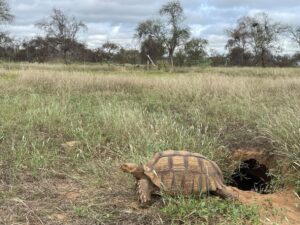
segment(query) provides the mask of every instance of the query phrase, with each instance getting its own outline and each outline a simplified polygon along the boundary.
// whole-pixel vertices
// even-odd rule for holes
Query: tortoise
[[[131,163],[125,163],[121,165],[121,170],[131,174],[137,179],[137,191],[141,205],[148,205],[151,201],[151,195],[157,193],[160,189],[165,193],[172,195],[182,194],[185,195],[198,195],[212,193],[224,199],[229,198],[237,198],[230,191],[224,183],[223,175],[220,169],[216,163],[199,154],[186,151],[181,151],[167,150],[167,151],[156,153],[152,159],[144,166]]]

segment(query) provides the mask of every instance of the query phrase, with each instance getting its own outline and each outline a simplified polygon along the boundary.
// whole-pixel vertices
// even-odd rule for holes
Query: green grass
[[[119,172],[118,167],[121,162],[128,161],[144,163],[156,152],[168,149],[186,149],[203,154],[218,162],[227,180],[235,168],[229,156],[231,149],[248,147],[263,148],[280,156],[282,162],[270,172],[279,178],[274,182],[283,183],[299,186],[300,142],[300,69],[294,68],[281,69],[241,68],[190,68],[176,69],[173,74],[160,71],[147,71],[132,66],[98,65],[23,64],[9,64],[1,63],[0,68],[0,175],[5,184],[12,187],[1,194],[2,203],[7,206],[10,198],[21,196],[26,199],[26,183],[29,178],[33,183],[45,182],[49,179],[54,179],[57,174],[63,174],[79,183],[83,189],[105,189],[99,195],[118,201],[120,194],[134,196],[134,192],[127,193],[134,187],[131,178]],[[257,223],[256,207],[252,207],[224,202],[214,198],[200,201],[188,197],[188,199],[167,199],[159,213],[166,216],[166,221],[178,222],[179,218],[185,220],[189,218],[205,224],[211,218],[224,225],[233,220],[237,225],[244,222]],[[74,217],[73,221],[81,221],[81,224],[98,221],[97,211],[104,211],[109,217],[105,218],[106,223],[120,219],[125,206],[116,206],[118,210],[108,207],[103,209],[104,200],[87,196],[83,204],[71,205],[64,210]],[[75,140],[81,143],[71,149],[63,148],[61,144]],[[55,207],[50,204],[39,217],[45,219],[50,207],[55,212]],[[157,217],[146,214],[145,219]],[[37,205],[41,202],[36,197]],[[17,221],[18,215],[12,217]],[[107,190],[113,192],[108,195]]]
[[[168,197],[164,200],[166,201],[165,206],[161,210],[163,214],[170,218],[170,224],[232,224],[236,225],[241,224],[241,225],[248,224],[260,224],[258,209],[258,206],[245,206],[239,203],[235,202],[228,202],[215,198],[199,199],[178,197],[180,198],[172,198]]]

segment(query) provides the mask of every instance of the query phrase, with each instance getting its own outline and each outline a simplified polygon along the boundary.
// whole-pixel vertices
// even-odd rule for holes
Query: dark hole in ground
[[[271,180],[271,176],[268,175],[268,168],[264,165],[259,163],[257,160],[253,159],[248,159],[250,160],[246,160],[241,163],[240,167],[235,170],[231,177],[232,180],[231,185],[236,187],[241,190],[245,190],[250,191],[250,190],[258,192],[258,193],[267,194],[268,192],[269,185]]]

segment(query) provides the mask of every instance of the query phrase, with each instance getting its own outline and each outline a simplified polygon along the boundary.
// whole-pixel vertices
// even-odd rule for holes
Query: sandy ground
[[[288,188],[284,190],[271,194],[261,194],[251,191],[242,191],[236,188],[231,187],[232,190],[237,194],[240,201],[244,204],[255,204],[260,206],[261,210],[260,212],[261,216],[261,221],[265,224],[270,224],[291,225],[300,225],[300,199],[293,190],[292,188]]]

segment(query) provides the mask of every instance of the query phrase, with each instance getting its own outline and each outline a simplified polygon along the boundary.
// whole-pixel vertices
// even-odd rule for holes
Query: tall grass
[[[122,75],[124,68],[116,74],[104,76],[104,71],[93,73],[68,69],[64,70],[65,66],[24,64],[19,66],[14,64],[13,69],[1,69],[1,120],[2,146],[6,148],[16,148],[19,144],[25,148],[15,155],[22,164],[28,163],[27,157],[38,145],[42,146],[37,154],[46,158],[40,161],[45,164],[48,158],[53,164],[60,144],[68,140],[79,139],[84,142],[91,152],[97,144],[108,146],[122,159],[145,160],[154,152],[168,148],[180,149],[185,148],[208,155],[217,161],[226,156],[226,150],[241,147],[262,147],[291,158],[285,162],[299,164],[300,92],[300,78],[296,69],[227,69],[221,73],[219,69],[208,68],[202,73],[191,72],[187,74],[166,74],[158,76],[147,76],[143,71],[130,75]],[[9,151],[4,157],[12,156],[14,151]],[[49,148],[53,149],[50,157]],[[261,77],[254,76],[260,72]],[[231,72],[234,76],[228,76]]]
[[[279,156],[282,160],[277,169],[271,172],[291,184],[299,183],[300,175],[300,69],[292,68],[287,69],[225,68],[183,69],[174,73],[166,73],[159,71],[148,72],[134,67],[87,65],[74,65],[70,67],[63,65],[13,64],[7,65],[1,64],[0,71],[0,166],[7,183],[18,183],[22,176],[29,173],[38,180],[50,175],[43,172],[53,170],[69,174],[74,173],[92,177],[97,184],[117,179],[112,177],[112,170],[116,170],[120,162],[127,161],[142,163],[148,160],[155,152],[167,149],[186,149],[203,154],[216,161],[228,178],[232,172],[232,162],[229,156],[231,149],[250,147],[263,148]],[[65,149],[60,145],[73,139],[81,143],[73,149]]]

